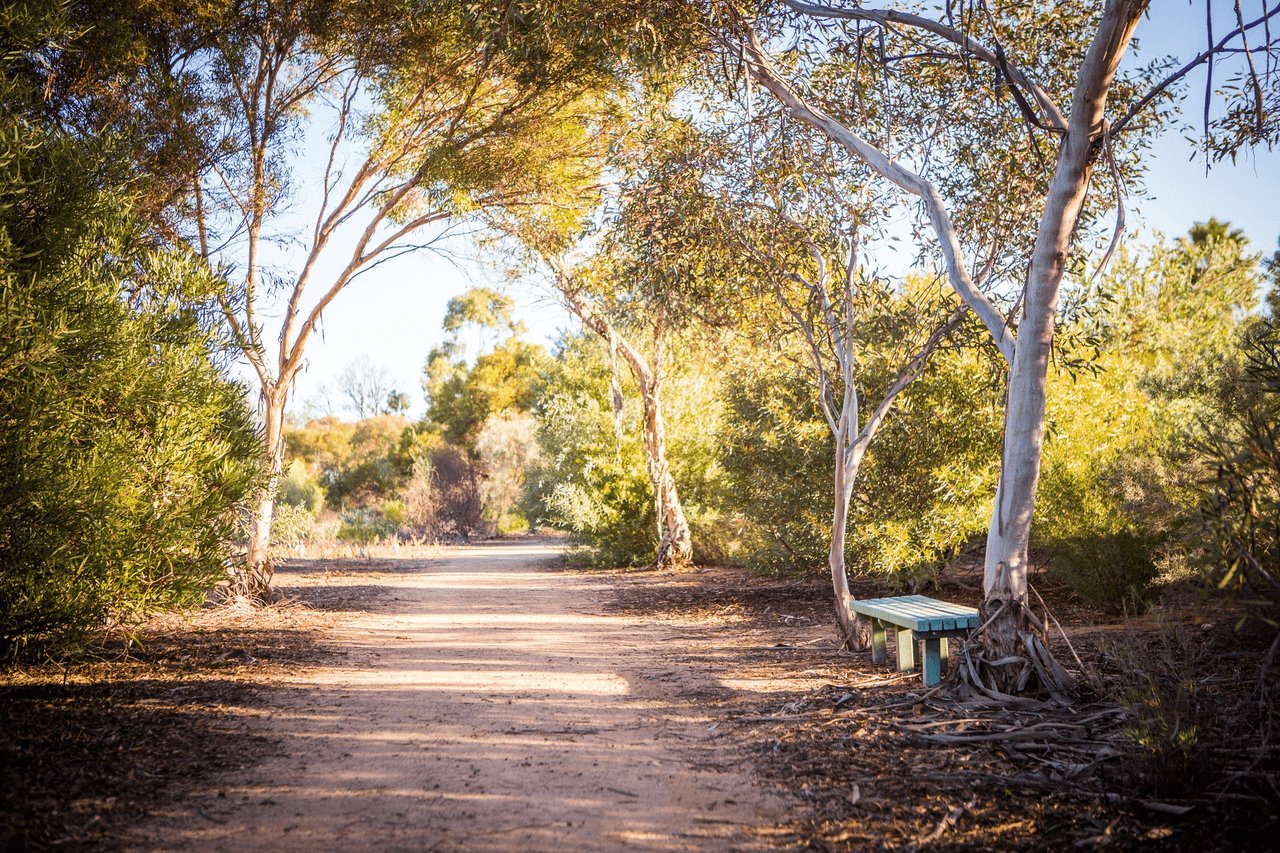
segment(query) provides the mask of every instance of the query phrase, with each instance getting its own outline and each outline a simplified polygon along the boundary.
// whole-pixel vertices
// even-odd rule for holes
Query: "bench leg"
[[[941,679],[941,664],[940,645],[946,642],[942,639],[933,638],[924,640],[925,649],[923,667],[923,679],[926,686],[933,686],[939,683]]]
[[[949,670],[948,639],[946,638],[940,638],[940,658],[941,670],[944,672]]]
[[[897,651],[899,671],[905,672],[915,670],[915,647],[916,643],[911,629],[897,629]]]
[[[887,663],[887,647],[886,628],[884,623],[877,619],[871,619],[872,641],[872,648],[873,662],[879,664]]]

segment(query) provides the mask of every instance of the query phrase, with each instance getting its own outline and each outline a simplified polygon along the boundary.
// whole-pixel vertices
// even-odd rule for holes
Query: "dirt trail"
[[[684,700],[664,686],[665,664],[651,655],[672,629],[600,613],[601,581],[547,570],[555,546],[521,544],[450,549],[442,560],[382,562],[376,585],[358,575],[327,578],[317,568],[286,581],[340,587],[347,603],[369,611],[330,640],[348,652],[341,666],[307,670],[291,681],[260,725],[270,757],[223,780],[220,788],[157,817],[127,845],[133,851],[307,851],[350,850],[475,851],[752,850],[764,844],[749,829],[779,822],[783,803],[732,768],[716,749],[715,720],[699,710],[686,673],[681,676]]]

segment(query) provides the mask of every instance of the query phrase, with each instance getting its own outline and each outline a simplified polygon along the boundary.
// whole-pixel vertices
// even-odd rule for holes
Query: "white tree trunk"
[[[692,556],[691,533],[665,453],[665,423],[661,410],[658,376],[641,353],[616,331],[607,318],[577,292],[568,273],[557,263],[552,262],[559,280],[559,288],[571,309],[585,325],[601,337],[628,362],[640,388],[643,407],[643,445],[646,458],[646,467],[654,493],[657,518],[661,533],[654,566],[665,567],[687,564]]]
[[[244,566],[233,567],[231,593],[256,601],[268,602],[274,600],[275,594],[271,584],[274,567],[269,554],[275,495],[283,471],[284,449],[284,412],[287,398],[278,385],[266,398],[264,409],[264,440],[265,448],[264,463],[268,476],[267,481],[254,506]]]
[[[657,519],[661,534],[654,565],[667,566],[687,564],[692,558],[691,533],[665,453],[665,422],[662,414],[657,375],[647,371],[636,371],[637,378],[641,383],[644,418],[643,434],[647,468],[655,497]]]
[[[1046,199],[1027,278],[1024,305],[1008,386],[1000,480],[988,533],[984,577],[985,595],[991,602],[1009,597],[1025,605],[1027,594],[1027,553],[1038,482],[1045,427],[1046,390],[1060,290],[1072,239],[1089,184],[1094,159],[1106,128],[1104,115],[1108,90],[1137,22],[1146,6],[1145,0],[1111,0],[1080,71],[1073,98],[1068,125]]]
[[[864,441],[860,439],[849,449],[848,445],[847,424],[837,433],[834,472],[834,503],[829,560],[834,593],[836,614],[844,648],[861,649],[868,645],[869,631],[851,608],[853,597],[849,587],[845,559],[845,547],[849,508],[856,479],[869,437]]]

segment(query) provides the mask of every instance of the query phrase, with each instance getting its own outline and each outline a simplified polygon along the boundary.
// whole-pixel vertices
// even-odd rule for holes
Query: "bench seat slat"
[[[919,631],[963,631],[978,626],[977,610],[961,605],[953,605],[922,596],[907,596],[856,601],[850,605],[853,610],[862,615],[887,621],[899,626]]]

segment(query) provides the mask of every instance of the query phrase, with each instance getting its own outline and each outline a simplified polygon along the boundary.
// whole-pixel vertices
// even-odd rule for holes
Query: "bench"
[[[855,612],[871,621],[873,662],[881,663],[887,662],[887,626],[895,626],[899,671],[914,671],[916,664],[916,645],[923,640],[924,648],[922,677],[926,686],[939,684],[943,665],[947,662],[947,639],[954,637],[964,637],[980,625],[978,611],[974,608],[944,602],[918,595],[854,601],[849,607]]]

